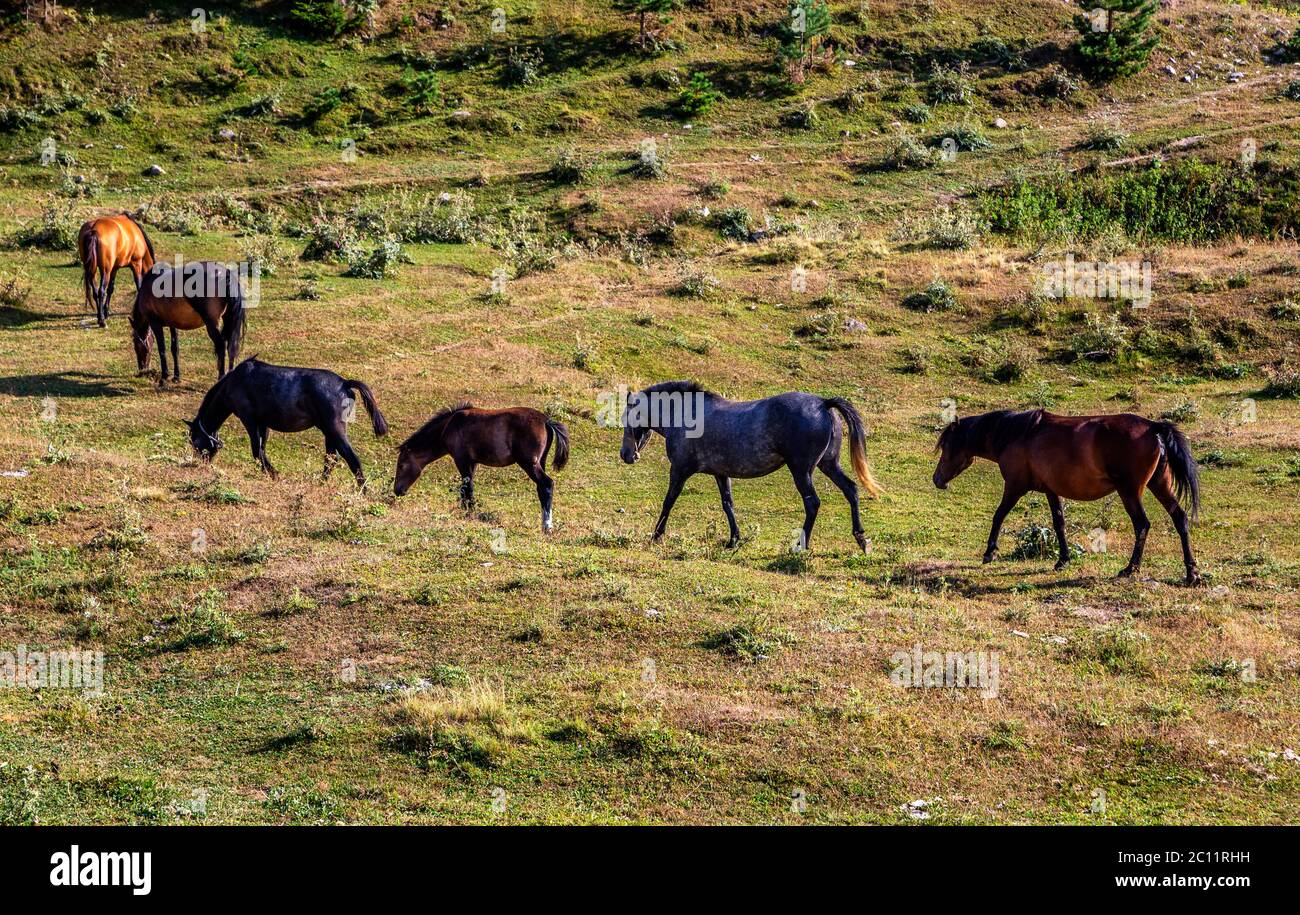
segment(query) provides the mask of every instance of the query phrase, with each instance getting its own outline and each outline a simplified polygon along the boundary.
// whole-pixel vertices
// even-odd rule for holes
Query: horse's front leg
[[[1001,501],[995,512],[987,545],[982,561],[986,564],[992,561],[997,552],[997,546],[1001,528],[1006,516],[1025,493],[1025,489],[1013,488],[1008,484],[1004,489],[1004,493]]]
[[[685,482],[695,472],[678,469],[675,465],[671,470],[669,484],[664,500],[660,515],[651,538],[657,542],[663,537],[671,510],[681,492]]]
[[[179,350],[178,337],[178,330],[174,327],[170,329],[170,333],[173,367],[173,381],[180,382]]]
[[[1054,568],[1059,571],[1069,562],[1071,557],[1066,534],[1065,519],[1062,502],[1055,493],[1047,492],[1046,496],[1051,510],[1054,530],[1058,539],[1059,551],[1059,558]]]
[[[473,510],[475,506],[474,475],[477,466],[467,459],[454,455],[454,461],[461,478],[461,482],[459,490],[459,502],[461,509],[468,512]]]
[[[155,319],[150,322],[150,328],[157,346],[160,364],[159,387],[165,387],[168,372],[165,339],[163,334],[164,330],[162,323]]]

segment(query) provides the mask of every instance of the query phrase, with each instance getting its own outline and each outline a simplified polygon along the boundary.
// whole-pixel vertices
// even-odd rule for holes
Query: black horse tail
[[[226,310],[222,320],[222,334],[227,350],[228,364],[233,368],[239,353],[246,326],[246,310],[242,287],[237,283],[227,297]]]
[[[374,434],[379,437],[386,435],[389,430],[385,419],[379,409],[370,388],[363,382],[355,380],[344,380],[345,388],[354,389],[359,393],[372,419]]]
[[[98,235],[93,229],[83,233],[79,239],[79,253],[83,267],[83,283],[87,297],[93,300],[97,309],[99,304],[99,297],[94,285],[94,274],[100,260],[99,243]]]
[[[554,470],[562,470],[567,464],[569,456],[569,437],[567,427],[561,422],[547,418],[545,422],[548,433],[547,445],[544,449],[541,461],[544,467],[547,452],[550,448],[553,441],[555,445],[555,454],[553,464]]]
[[[1198,468],[1184,434],[1173,423],[1167,422],[1155,423],[1158,437],[1163,449],[1161,462],[1166,464],[1174,480],[1176,499],[1187,506],[1190,517],[1195,519],[1199,512],[1200,502],[1200,492]]]
[[[156,262],[157,260],[154,247],[150,238],[138,220],[130,214],[124,211],[122,215],[130,221],[137,229],[141,234],[150,257],[151,261]]]
[[[873,476],[866,460],[865,431],[860,415],[850,402],[841,397],[826,398],[823,402],[827,408],[837,410],[841,415],[847,429],[852,465],[856,476],[861,484],[872,497],[879,498],[881,488]]]

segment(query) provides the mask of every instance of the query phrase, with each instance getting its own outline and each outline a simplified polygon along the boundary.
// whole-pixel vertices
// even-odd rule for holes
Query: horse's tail
[[[866,459],[865,430],[860,415],[848,400],[838,397],[824,399],[827,408],[837,410],[841,415],[845,424],[850,447],[851,461],[857,479],[872,497],[879,498],[881,489],[872,474]]]
[[[150,267],[157,260],[154,248],[151,240],[147,233],[139,221],[130,214],[125,211],[121,214],[132,223],[140,233],[143,239],[151,261]]]
[[[569,437],[567,427],[561,422],[546,418],[545,423],[548,434],[547,444],[543,451],[541,462],[544,466],[547,452],[551,449],[552,441],[555,445],[555,454],[553,464],[555,470],[562,470],[567,464],[570,450],[569,445]]]
[[[246,324],[246,310],[242,287],[237,284],[232,293],[228,296],[226,310],[222,323],[222,334],[226,346],[229,365],[233,368],[239,353]]]
[[[83,283],[88,302],[92,302],[98,308],[98,295],[94,287],[94,274],[100,260],[99,242],[98,235],[92,228],[88,231],[83,231],[79,239],[79,253],[83,267]]]
[[[379,409],[370,388],[363,382],[355,380],[345,380],[343,385],[347,388],[354,389],[359,393],[372,420],[374,433],[378,438],[386,435],[388,431],[388,426],[385,419]]]
[[[1155,423],[1158,438],[1163,448],[1162,462],[1166,463],[1175,483],[1175,494],[1177,499],[1188,507],[1189,514],[1194,520],[1199,512],[1200,492],[1198,468],[1184,434],[1173,423],[1167,422]]]

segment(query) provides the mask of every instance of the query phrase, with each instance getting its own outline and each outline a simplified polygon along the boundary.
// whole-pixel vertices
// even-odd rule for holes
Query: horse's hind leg
[[[1147,486],[1169,514],[1180,537],[1186,573],[1185,583],[1190,586],[1200,584],[1201,577],[1191,549],[1188,516],[1178,500],[1167,471],[1152,477]]]
[[[660,515],[651,538],[655,541],[660,540],[664,535],[671,511],[687,479],[692,475],[694,471],[683,471],[674,466],[670,472],[670,477],[668,489],[666,493]]]
[[[1001,527],[1008,513],[1024,495],[1025,490],[1006,486],[1002,499],[995,512],[985,553],[982,561],[986,564],[991,562],[996,554]]]
[[[735,516],[734,511],[732,488],[732,482],[729,477],[715,474],[719,490],[721,503],[729,525],[729,539],[726,546],[729,550],[738,546],[740,539],[740,533]]]
[[[226,372],[225,353],[224,344],[221,337],[220,331],[215,322],[205,319],[205,326],[210,339],[214,347],[218,371],[218,381],[222,378]]]
[[[111,299],[115,288],[116,267],[110,272],[107,289],[104,296],[100,319],[100,325],[105,326],[109,315]]]
[[[802,540],[801,545],[804,550],[810,548],[812,530],[820,507],[820,500],[817,494],[812,475],[812,468],[796,469],[792,464],[790,468],[796,486],[802,498],[805,510],[805,519],[802,531]]]
[[[865,532],[861,523],[858,490],[856,483],[840,466],[837,458],[826,458],[818,465],[820,470],[839,488],[847,500],[851,510],[852,527],[855,540],[865,553],[867,546]]]
[[[543,469],[539,460],[529,463],[519,462],[522,469],[535,483],[541,508],[543,533],[549,533],[553,532],[553,519],[552,515],[554,482],[552,478],[547,475]]]
[[[366,485],[366,480],[361,464],[346,435],[346,430],[337,429],[327,433],[327,454],[331,444],[328,440],[332,438],[333,449],[341,456],[352,472],[360,489],[364,489]]]
[[[1060,498],[1055,493],[1047,492],[1046,496],[1051,510],[1053,525],[1059,543],[1059,558],[1054,568],[1059,571],[1068,563],[1071,557],[1066,532],[1064,511]]]
[[[328,481],[339,459],[339,455],[331,437],[327,435],[325,439],[325,454],[322,473],[322,482]]]
[[[171,347],[173,363],[173,381],[179,382],[180,380],[178,333],[177,328],[170,328]]]
[[[1146,538],[1150,528],[1150,523],[1141,503],[1141,486],[1135,492],[1130,489],[1121,488],[1118,490],[1125,509],[1129,515],[1135,530],[1135,541],[1129,564],[1118,573],[1118,577],[1129,577],[1140,571]]]
[[[101,327],[105,327],[107,322],[109,291],[111,287],[111,271],[107,271],[101,265],[100,272],[100,279],[96,293],[97,324]]]

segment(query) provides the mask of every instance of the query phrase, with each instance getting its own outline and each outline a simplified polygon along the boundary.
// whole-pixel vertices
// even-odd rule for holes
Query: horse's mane
[[[461,402],[441,410],[402,443],[401,448],[429,448],[436,444],[437,440],[441,435],[447,421],[457,413],[473,407],[472,403],[466,402]]]
[[[987,449],[993,455],[998,455],[1011,443],[1027,436],[1040,421],[1044,411],[1040,409],[1026,411],[999,410],[969,417],[950,423],[943,431],[937,445],[940,450],[951,446],[960,450],[971,448]]]
[[[645,392],[684,393],[693,393],[700,392],[711,395],[713,394],[694,380],[677,380],[661,382],[650,386],[644,389]]]
[[[127,212],[123,211],[122,215],[135,225],[140,232],[144,240],[151,259],[157,262],[157,258],[155,252],[152,242],[144,228],[137,219]]]

